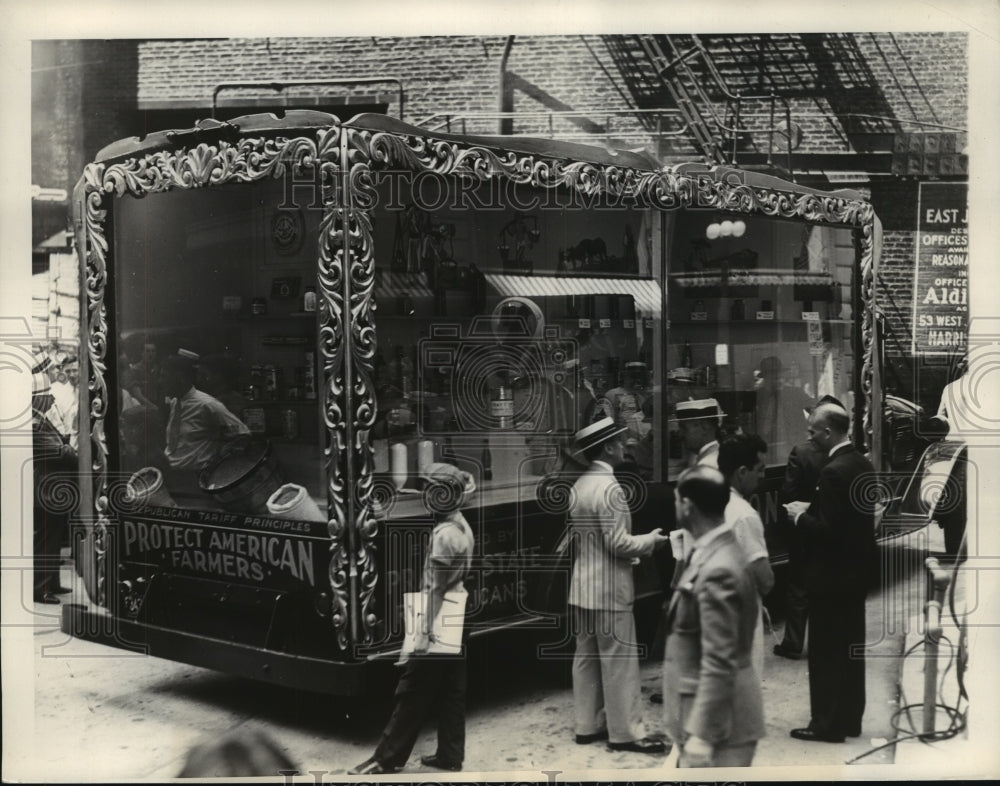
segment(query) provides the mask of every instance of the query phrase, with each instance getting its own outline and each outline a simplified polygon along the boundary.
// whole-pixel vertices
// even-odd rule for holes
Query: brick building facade
[[[801,133],[793,167],[797,181],[823,188],[855,188],[870,196],[885,228],[881,274],[887,330],[886,356],[893,361],[889,390],[934,408],[940,384],[934,375],[916,375],[910,345],[918,183],[934,178],[966,182],[966,172],[900,174],[892,170],[893,139],[904,133],[923,131],[947,134],[960,154],[966,145],[968,64],[966,33],[914,33],[667,36],[523,36],[385,37],[39,42],[35,44],[36,97],[33,136],[34,176],[71,188],[84,164],[107,141],[160,128],[185,126],[210,114],[216,99],[219,117],[309,106],[349,117],[359,111],[386,112],[414,124],[457,132],[531,134],[655,152],[666,161],[700,159],[705,151],[693,141],[641,39],[660,39],[663,46],[703,47],[691,62],[695,75],[707,79],[705,111],[727,117],[733,106],[722,89],[745,95],[778,94]],[[755,132],[738,139],[740,166],[762,158],[763,127],[771,123],[767,101],[744,101],[742,123]],[[292,86],[290,82],[332,80],[337,84]],[[779,137],[773,160],[782,162]]]

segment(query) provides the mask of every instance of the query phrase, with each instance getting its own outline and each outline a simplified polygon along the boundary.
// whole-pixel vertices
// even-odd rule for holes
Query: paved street
[[[122,653],[65,637],[58,629],[58,608],[36,606],[36,627],[31,631],[35,703],[33,738],[17,771],[23,778],[55,780],[116,780],[130,778],[169,778],[177,773],[191,744],[240,727],[258,727],[272,735],[303,771],[323,771],[333,781],[371,753],[389,708],[376,698],[363,711],[335,698],[294,693],[181,664]],[[545,771],[562,770],[561,778],[585,770],[628,770],[673,767],[675,755],[665,761],[640,755],[608,752],[603,745],[577,746],[572,741],[572,701],[566,664],[541,668],[522,653],[494,647],[489,661],[470,670],[471,691],[466,772],[503,772],[509,778],[542,779]],[[923,602],[920,571],[927,535],[937,538],[936,528],[884,546],[888,587],[869,600],[868,704],[862,736],[841,745],[807,743],[789,739],[788,730],[808,722],[808,687],[806,663],[779,659],[770,652],[774,637],[767,642],[764,690],[768,735],[759,748],[754,767],[818,766],[837,767],[892,735],[890,716],[895,708],[904,623]],[[419,754],[434,752],[433,733],[426,731],[418,743],[407,774],[416,779],[440,779],[419,764]],[[660,663],[650,662],[643,666],[643,696],[658,689]],[[649,732],[662,732],[658,706],[645,703]],[[874,765],[892,763],[891,749],[867,757],[862,763]],[[671,779],[670,769],[647,777]],[[27,734],[30,724],[12,730]],[[63,581],[69,581],[69,568],[63,568]]]

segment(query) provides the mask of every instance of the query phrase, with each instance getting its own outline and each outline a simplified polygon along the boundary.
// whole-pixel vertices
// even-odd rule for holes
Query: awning
[[[376,298],[403,297],[408,295],[416,298],[433,297],[433,293],[424,282],[422,274],[412,273],[400,273],[382,269],[377,271],[374,293]]]
[[[561,276],[531,276],[500,274],[485,274],[486,282],[504,297],[520,296],[525,297],[552,297],[582,295],[630,295],[634,300],[638,317],[658,317],[661,313],[662,294],[658,282],[652,279]]]

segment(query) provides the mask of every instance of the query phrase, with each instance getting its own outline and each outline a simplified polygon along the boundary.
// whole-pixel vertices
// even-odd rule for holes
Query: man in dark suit
[[[846,736],[860,736],[865,702],[865,598],[876,572],[877,558],[874,531],[874,504],[864,485],[875,480],[873,464],[853,447],[848,439],[849,417],[845,409],[832,403],[823,403],[811,412],[808,428],[810,442],[829,456],[820,474],[814,502],[794,501],[785,505],[803,542],[806,583],[810,613],[808,652],[811,716],[809,726],[790,731],[793,738],[809,741],[843,742]]]
[[[796,660],[804,657],[806,629],[808,618],[808,598],[805,587],[805,568],[802,539],[794,530],[794,525],[789,522],[792,531],[789,535],[789,559],[788,584],[786,598],[787,614],[782,642],[774,646],[773,652],[780,657]],[[779,494],[779,501],[783,504],[798,500],[812,502],[818,482],[820,472],[827,460],[827,453],[808,441],[795,445],[789,454],[784,481]],[[826,395],[819,399],[817,404],[832,403],[843,408],[842,402],[832,396]],[[803,412],[806,419],[812,411],[813,406]]]
[[[681,574],[666,615],[668,633],[663,671],[664,708],[667,731],[679,749],[678,767],[718,767],[751,766],[758,740],[765,736],[760,676],[750,660],[760,606],[756,585],[747,568],[746,555],[725,515],[731,491],[720,471],[703,465],[688,469],[679,477],[675,493],[677,521],[693,536],[693,549]]]

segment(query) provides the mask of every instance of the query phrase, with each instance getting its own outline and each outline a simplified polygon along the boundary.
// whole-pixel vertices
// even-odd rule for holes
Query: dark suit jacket
[[[695,550],[689,566],[682,572],[667,613],[668,635],[664,660],[664,708],[667,731],[675,742],[683,744],[689,735],[695,735],[715,745],[739,745],[765,737],[760,678],[751,665],[751,649],[759,612],[759,601],[756,588],[747,570],[744,553],[731,528]]]
[[[788,457],[784,482],[780,491],[779,499],[782,504],[796,500],[812,502],[819,479],[820,472],[827,460],[827,454],[815,446],[810,442],[806,441],[795,446],[791,451]]]
[[[827,460],[827,453],[807,441],[794,446],[788,457],[784,481],[779,493],[779,502],[783,504],[792,501],[801,501],[812,502],[817,488],[820,472]],[[791,569],[801,584],[804,568],[803,539],[789,516],[780,508],[783,531],[788,544]]]
[[[807,592],[829,594],[864,592],[871,588],[878,571],[874,526],[874,497],[869,486],[876,481],[873,465],[852,446],[845,446],[836,451],[821,470],[817,490],[810,508],[800,516],[795,528],[803,543]]]
[[[33,470],[34,504],[53,513],[66,509],[66,494],[71,498],[76,496],[71,489],[76,486],[77,459],[75,450],[67,444],[56,428],[40,410],[32,409],[33,446]],[[45,478],[57,474],[62,476],[58,481],[47,483]]]

